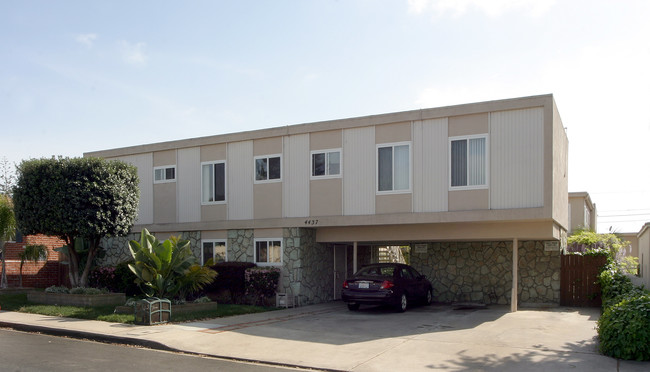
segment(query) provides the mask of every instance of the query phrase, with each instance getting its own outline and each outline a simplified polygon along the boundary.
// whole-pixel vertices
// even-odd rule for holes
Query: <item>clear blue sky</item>
[[[55,155],[80,156],[85,152],[148,143],[326,120],[480,101],[553,93],[570,140],[569,191],[588,191],[599,208],[599,231],[638,231],[643,222],[650,221],[650,174],[648,170],[650,125],[650,1],[455,0],[189,1],[6,1],[0,1],[0,156],[12,162]]]

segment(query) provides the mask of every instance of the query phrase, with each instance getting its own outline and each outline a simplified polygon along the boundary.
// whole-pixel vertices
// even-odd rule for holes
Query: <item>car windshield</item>
[[[361,269],[357,274],[357,276],[393,276],[394,270],[395,268],[391,266],[372,266],[366,267]]]

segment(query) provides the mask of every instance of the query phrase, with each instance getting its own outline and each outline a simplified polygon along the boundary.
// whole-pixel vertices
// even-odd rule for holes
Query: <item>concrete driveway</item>
[[[441,370],[464,371],[486,370],[505,371],[560,371],[564,370],[607,371],[650,371],[650,363],[622,362],[599,355],[597,350],[595,325],[599,315],[599,309],[583,308],[525,309],[511,314],[508,306],[495,306],[481,310],[454,310],[448,306],[427,306],[410,308],[404,313],[395,313],[389,309],[378,307],[362,307],[360,311],[350,312],[341,301],[297,309],[224,319],[215,327],[205,323],[196,326],[206,327],[200,332],[217,336],[203,351],[278,363],[348,371],[422,371]]]
[[[220,357],[326,370],[347,371],[588,371],[650,371],[650,362],[628,362],[602,356],[597,353],[595,325],[600,313],[598,308],[523,309],[511,314],[508,306],[494,306],[481,310],[454,310],[450,307],[437,305],[410,308],[404,313],[395,313],[388,309],[376,307],[363,307],[359,312],[350,312],[342,301],[324,304],[196,322],[155,326],[138,326],[0,311],[0,325],[23,329],[124,342]]]

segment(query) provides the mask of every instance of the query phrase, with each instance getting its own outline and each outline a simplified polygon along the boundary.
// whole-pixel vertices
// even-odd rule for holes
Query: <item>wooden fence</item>
[[[561,255],[560,304],[564,306],[589,307],[601,307],[601,290],[597,277],[601,268],[607,263],[607,258],[602,256]]]

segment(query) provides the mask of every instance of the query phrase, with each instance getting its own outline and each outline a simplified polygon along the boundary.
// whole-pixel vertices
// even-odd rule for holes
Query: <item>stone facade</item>
[[[122,262],[130,261],[132,257],[128,247],[128,241],[135,240],[139,241],[140,237],[140,233],[130,233],[126,236],[122,237],[109,237],[103,238],[101,244],[105,252],[104,256],[96,260],[98,266],[109,267],[114,267]]]
[[[560,283],[561,255],[560,251],[545,251],[543,241],[525,241],[520,243],[518,252],[519,258],[518,264],[519,268],[519,280],[518,295],[520,303],[539,304],[543,303],[554,304],[559,304],[560,300]]]
[[[242,229],[238,230],[228,230],[227,253],[228,261],[243,262],[254,262],[254,231],[251,229]]]
[[[463,302],[467,301],[491,304],[509,304],[511,300],[512,276],[512,242],[447,242],[428,244],[426,253],[411,252],[411,265],[431,280],[434,287],[434,300],[440,302]],[[518,299],[520,303],[540,304],[545,303],[559,304],[560,290],[560,252],[544,252],[544,243],[540,241],[524,241],[519,243]]]
[[[316,229],[302,228],[285,228],[284,233],[284,256],[282,285],[284,290],[290,285],[294,296],[299,296],[303,305],[328,301],[333,299],[333,249],[327,246],[316,243]]]
[[[507,242],[445,242],[428,244],[426,253],[418,253],[412,250],[410,260],[412,266],[429,278],[434,288],[434,301],[447,303],[461,301],[480,302],[490,304],[508,304],[511,296],[510,290],[512,281],[512,269],[511,250]]]

